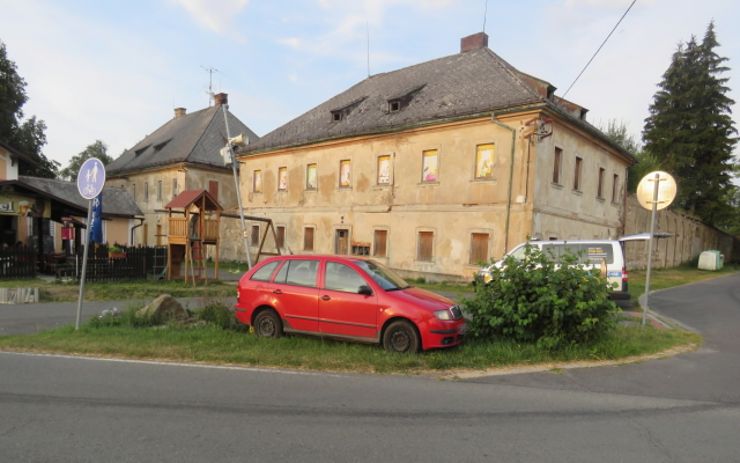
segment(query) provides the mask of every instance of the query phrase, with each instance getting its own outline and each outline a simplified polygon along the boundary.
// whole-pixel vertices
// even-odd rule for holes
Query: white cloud
[[[249,0],[171,0],[171,2],[185,10],[198,25],[221,35],[226,35],[241,41],[243,37],[234,27],[234,18],[247,7]]]

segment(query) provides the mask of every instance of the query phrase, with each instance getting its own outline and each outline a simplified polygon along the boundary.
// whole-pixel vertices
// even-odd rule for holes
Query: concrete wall
[[[725,262],[740,259],[740,240],[702,223],[696,218],[680,212],[669,210],[658,211],[656,221],[656,231],[672,233],[672,237],[658,240],[654,243],[653,256],[653,266],[657,268],[673,267],[689,261],[697,257],[702,251],[715,249],[721,251],[725,256]],[[649,232],[651,212],[641,207],[634,195],[630,195],[627,200],[627,209],[625,229],[626,234]],[[626,256],[629,268],[636,269],[646,268],[647,262],[647,242],[626,243]]]

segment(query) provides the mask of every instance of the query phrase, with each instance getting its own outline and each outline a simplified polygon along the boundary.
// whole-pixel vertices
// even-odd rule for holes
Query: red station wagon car
[[[252,326],[256,335],[266,337],[278,337],[284,333],[300,333],[373,343],[381,343],[388,351],[407,352],[454,346],[461,343],[465,325],[460,308],[447,298],[421,289],[411,287],[391,270],[370,259],[337,256],[291,255],[270,258],[255,266],[242,277],[239,283],[235,314],[240,323]]]

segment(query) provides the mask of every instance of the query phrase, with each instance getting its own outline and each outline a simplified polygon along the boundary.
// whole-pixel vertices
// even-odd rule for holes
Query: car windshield
[[[390,291],[404,289],[410,287],[410,285],[393,271],[378,263],[370,260],[360,260],[355,261],[356,265],[362,269],[382,288],[387,291]]]

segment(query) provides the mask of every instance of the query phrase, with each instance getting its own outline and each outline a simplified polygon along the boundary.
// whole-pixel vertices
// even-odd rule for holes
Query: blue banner
[[[92,200],[92,218],[90,226],[90,241],[99,244],[103,242],[102,215],[102,192]]]

